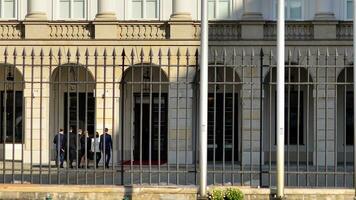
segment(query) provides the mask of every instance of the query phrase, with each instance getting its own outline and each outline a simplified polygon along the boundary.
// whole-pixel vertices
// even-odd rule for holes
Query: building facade
[[[10,181],[5,174],[26,174],[21,181],[42,182],[42,169],[44,179],[51,183],[51,177],[61,183],[60,174],[65,174],[63,183],[73,183],[69,173],[78,176],[83,172],[78,169],[69,172],[52,166],[56,159],[56,150],[52,140],[61,127],[66,133],[70,128],[87,130],[92,138],[97,131],[101,134],[108,128],[113,140],[110,169],[106,169],[113,183],[127,184],[140,183],[161,183],[188,184],[196,182],[198,159],[198,119],[199,85],[200,7],[199,0],[22,0],[2,0],[0,4],[0,52],[4,52],[0,59],[2,65],[0,69],[1,111],[1,156],[4,183]],[[352,0],[286,0],[286,115],[286,147],[287,185],[295,186],[350,187],[354,147],[353,143],[352,34]],[[210,24],[209,28],[209,74],[208,143],[209,183],[228,183],[246,185],[275,185],[275,119],[276,45],[276,0],[208,0]],[[97,171],[84,171],[90,178]],[[85,177],[85,183],[98,180]]]

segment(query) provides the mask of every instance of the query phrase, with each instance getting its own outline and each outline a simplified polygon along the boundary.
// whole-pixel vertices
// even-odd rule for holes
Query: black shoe
[[[62,163],[60,166],[60,168],[64,168]]]

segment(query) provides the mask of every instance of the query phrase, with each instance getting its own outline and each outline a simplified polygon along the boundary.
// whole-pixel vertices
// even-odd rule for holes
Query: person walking
[[[89,157],[91,145],[91,139],[89,138],[88,131],[85,131],[81,133],[80,140],[80,147],[81,145],[80,152],[80,156],[78,166],[80,168],[85,168],[84,165],[86,165],[88,169],[89,167]],[[86,162],[87,160],[87,164]]]
[[[53,142],[55,144],[56,158],[56,164],[57,168],[59,163],[61,169],[62,167],[63,169],[64,155],[64,151],[65,153],[64,146],[65,146],[64,141],[64,134],[63,129],[60,129],[58,133],[55,136]]]
[[[109,168],[109,164],[111,156],[112,144],[112,139],[108,132],[108,128],[105,128],[104,131],[104,135],[103,133],[100,137],[100,141],[99,146],[101,152],[102,152],[105,163],[105,168]]]
[[[96,166],[98,169],[99,165],[98,165],[101,159],[101,153],[99,145],[100,147],[100,139],[99,134],[97,131],[95,135],[91,140],[91,152],[93,152],[93,156],[96,156],[92,159],[96,161]]]
[[[68,163],[70,168],[73,168],[73,162],[76,158],[77,150],[77,135],[73,129],[71,128],[69,132],[68,131],[64,137],[65,148],[65,152],[67,157],[67,163]]]

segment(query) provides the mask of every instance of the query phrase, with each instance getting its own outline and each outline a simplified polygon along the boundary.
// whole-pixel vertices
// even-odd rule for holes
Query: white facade
[[[209,0],[209,15],[212,20],[237,20],[242,19],[245,12],[258,12],[262,14],[263,19],[268,20],[276,20],[276,0]],[[114,0],[112,3],[112,10],[116,15],[118,20],[169,20],[173,10],[173,0]],[[352,0],[286,0],[287,9],[286,10],[286,16],[288,20],[313,20],[318,12],[323,12],[329,8],[328,12],[333,13],[336,20],[351,20],[352,14]],[[98,10],[98,0],[44,0],[39,2],[43,3],[49,20],[94,20]],[[0,16],[2,20],[24,20],[28,11],[28,5],[31,0],[0,0],[1,7]],[[199,20],[200,12],[200,0],[190,0],[190,5],[186,8],[190,9],[193,20]]]

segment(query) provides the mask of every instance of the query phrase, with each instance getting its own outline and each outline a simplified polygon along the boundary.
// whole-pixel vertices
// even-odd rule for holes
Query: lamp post
[[[285,5],[284,0],[278,0],[278,4],[277,35],[277,98],[277,130],[276,128],[277,134],[277,198],[281,199],[284,198],[284,143],[285,137],[284,133],[285,111],[284,103],[285,105],[285,68]]]
[[[207,122],[208,108],[208,17],[207,0],[201,0],[201,44],[200,67],[200,103],[199,114],[200,118],[199,125],[199,157],[200,179],[200,189],[199,191],[200,197],[207,197],[207,132],[208,126]]]

